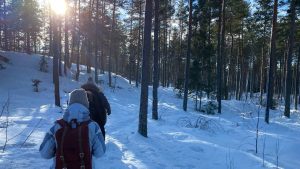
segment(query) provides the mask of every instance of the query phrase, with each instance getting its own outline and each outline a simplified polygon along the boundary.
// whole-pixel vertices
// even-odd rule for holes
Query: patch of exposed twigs
[[[10,96],[8,92],[8,96],[7,100],[3,106],[2,109],[0,117],[0,119],[5,111],[6,111],[6,119],[4,129],[5,127],[5,141],[4,145],[2,149],[2,152],[4,152],[8,141],[8,130],[9,122],[8,124],[9,120],[9,110],[10,100]]]
[[[203,117],[204,116],[199,116],[198,118],[194,119],[188,117],[184,117],[180,118],[177,120],[177,124],[182,127],[193,128],[199,128],[199,129],[207,131],[212,133],[216,133],[216,131],[224,130],[223,128],[217,121]]]

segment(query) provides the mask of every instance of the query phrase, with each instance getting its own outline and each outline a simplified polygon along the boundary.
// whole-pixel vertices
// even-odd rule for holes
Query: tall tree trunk
[[[99,26],[99,1],[101,0],[96,0],[96,12],[95,27],[95,43],[94,41],[95,55],[94,53],[95,57],[94,65],[95,73],[94,71],[95,75],[95,82],[97,85],[98,81],[98,67],[99,61],[98,63],[99,58],[98,53],[98,46]]]
[[[158,67],[159,61],[158,62],[159,52],[159,29],[160,25],[159,16],[159,0],[155,0],[155,9],[154,7],[155,13],[155,18],[154,37],[154,48],[153,67],[153,94],[152,113],[152,119],[158,120],[158,96],[157,92],[159,84],[159,71]]]
[[[4,26],[4,42],[5,50],[8,50],[9,49],[8,44],[8,34],[7,23],[5,22],[3,26]],[[7,16],[7,7],[6,0],[4,0],[3,3],[3,18],[6,22]]]
[[[249,85],[250,94],[250,98],[253,98],[253,92],[254,94],[253,90],[254,82],[255,82],[254,77],[254,56],[253,43],[253,39],[251,42],[251,47],[252,45],[251,50],[252,48],[251,52],[250,61],[249,65],[252,65],[248,67],[251,69],[250,72],[251,70],[250,75],[250,85],[249,83],[250,87]]]
[[[230,95],[231,98],[231,93],[234,87],[233,88],[234,84],[233,81],[234,77],[233,70],[237,71],[236,70],[236,68],[234,68],[233,58],[234,58],[233,54],[234,42],[234,37],[232,31],[232,25],[231,23],[229,29],[231,39],[230,52],[230,60],[233,60],[231,61],[232,67],[231,65],[229,66],[235,69],[229,69],[229,73],[232,72],[232,77],[229,87],[230,85],[229,89]],[[230,76],[229,77],[230,79]]]
[[[101,53],[100,59],[99,59],[101,67],[100,69],[102,74],[104,74],[105,67],[104,58],[105,57],[104,54],[104,42],[103,38],[104,36],[103,34],[104,30],[103,28],[101,35],[102,42],[101,43],[101,50],[100,55]],[[106,2],[105,0],[102,0],[102,5],[101,16],[102,14],[101,21],[101,25],[104,25],[105,24],[104,19],[105,16]]]
[[[286,91],[285,90],[286,87],[285,86],[286,77],[287,63],[287,54],[288,56],[287,52],[288,46],[288,41],[286,41],[285,46],[284,54],[283,63],[282,68],[283,66],[283,70],[281,74],[282,79],[281,84],[282,88],[281,89],[281,96],[280,98],[282,102],[284,96],[285,96]]]
[[[87,37],[88,40],[87,45],[87,52],[86,59],[87,69],[87,73],[90,74],[91,72],[92,63],[91,65],[92,58],[92,52],[93,54],[92,49],[93,51],[92,46],[92,36],[93,36],[91,32],[89,30]],[[90,0],[89,3],[88,20],[88,28],[92,29],[92,16],[93,10],[94,0]]]
[[[108,57],[109,61],[108,67],[109,79],[109,86],[112,87],[111,73],[112,69],[111,71],[112,67],[112,52],[113,54],[112,50],[114,41],[112,40],[114,40],[113,35],[114,35],[115,23],[115,16],[116,4],[116,0],[113,0],[113,14],[112,18],[113,17],[111,26],[110,37],[109,58]]]
[[[36,32],[32,33],[34,34],[33,40],[34,46],[34,53],[37,54],[37,37]],[[14,43],[12,43],[11,45],[12,47]]]
[[[263,39],[262,49],[261,53],[262,52],[261,64],[260,71],[261,76],[260,79],[260,104],[262,104],[263,100],[263,95],[265,92],[266,76],[265,65],[267,61],[266,60],[265,46],[266,44],[265,39]],[[264,30],[263,32],[264,38],[266,34],[267,20],[265,17],[264,24]]]
[[[75,80],[77,81],[79,80],[80,70],[80,66],[79,68],[80,62],[80,5],[81,0],[79,0],[78,3],[78,34],[74,36],[78,37],[77,38],[76,47],[77,47],[76,52],[76,60],[77,68]],[[77,25],[76,22],[76,18],[75,21],[75,25]],[[76,5],[75,3],[75,7],[76,9]]]
[[[58,43],[59,39],[58,30],[58,26],[57,21],[58,23],[58,18],[56,15],[53,20],[53,28],[54,38],[53,49],[54,54],[53,59],[53,74],[54,80],[53,78],[54,84],[54,89],[55,101],[55,105],[60,107],[60,101],[59,84],[59,74],[58,70],[59,54],[59,45]]]
[[[138,48],[137,59],[136,74],[136,86],[137,88],[139,83],[140,69],[140,57],[141,51],[140,53],[141,46],[140,48],[141,44],[141,32],[142,24],[141,26],[142,12],[142,0],[139,0],[139,23],[138,38]]]
[[[134,60],[133,62],[133,54],[134,56],[133,51],[133,13],[130,17],[130,37],[129,52],[129,84],[133,83],[132,82],[133,70],[134,69],[133,66],[134,62],[133,64]],[[131,6],[132,4],[131,8],[135,7],[134,6],[134,4],[132,1]]]
[[[179,54],[177,60],[177,87],[178,89],[182,90],[181,81],[182,77],[183,78],[181,70],[180,72],[181,68],[182,63],[181,65],[181,63],[183,55],[182,53],[183,49],[182,50],[183,46],[182,44],[183,30],[184,32],[183,27],[183,22],[184,22],[182,18],[180,18],[179,23],[180,38],[179,41]],[[183,0],[181,0],[180,4],[181,3],[183,3]]]
[[[242,20],[241,28],[241,32],[240,35],[241,35],[239,46],[240,44],[239,49],[240,65],[241,65],[240,68],[240,73],[239,77],[240,81],[239,86],[239,100],[241,100],[243,95],[243,93],[245,89],[245,82],[246,78],[245,80],[246,74],[245,76],[246,69],[244,53],[244,39],[243,26],[244,24]]]
[[[217,65],[217,93],[218,109],[218,113],[221,113],[221,108],[222,90],[222,70],[223,60],[225,52],[224,53],[225,39],[225,0],[222,0],[222,12],[220,12],[220,14],[219,19],[221,20],[220,25],[221,23],[220,35],[220,43],[217,45],[221,46],[219,47],[220,51],[218,52]]]
[[[289,118],[290,116],[290,101],[291,87],[292,77],[291,79],[292,73],[291,66],[293,49],[294,45],[295,24],[295,20],[296,16],[295,12],[296,0],[291,0],[290,9],[291,13],[290,14],[290,20],[289,39],[289,43],[287,63],[286,83],[285,88],[286,86],[285,102],[285,106],[284,115]]]
[[[70,69],[71,63],[70,65],[69,52],[69,37],[68,32],[69,34],[69,27],[68,29],[69,24],[68,19],[68,12],[66,12],[65,15],[65,47],[64,52],[65,50],[64,61],[64,72],[65,76],[67,76],[67,72],[68,66]]]
[[[184,90],[183,108],[184,111],[187,111],[188,92],[189,86],[189,76],[190,62],[191,46],[192,28],[192,13],[193,9],[192,8],[193,0],[189,0],[189,22],[188,31],[188,35],[187,40],[188,38],[187,54],[186,58],[185,73]]]
[[[30,39],[30,31],[27,31],[26,36],[26,50],[27,54],[31,54],[31,50]]]
[[[60,21],[63,21],[59,18],[56,22],[58,22],[58,30],[59,28],[58,33],[58,39],[57,43],[58,43],[59,56],[58,61],[59,59],[59,76],[62,76],[62,35],[61,37],[62,33],[62,22]]]
[[[139,120],[138,131],[142,136],[147,137],[147,119],[148,99],[148,91],[149,71],[149,61],[151,46],[151,38],[152,18],[152,0],[146,0],[145,15],[144,37],[143,50],[142,72],[141,90],[140,103]]]
[[[267,101],[265,117],[265,122],[268,123],[269,123],[269,110],[271,107],[273,103],[273,98],[274,80],[274,71],[276,63],[276,40],[277,22],[277,16],[278,0],[274,0],[274,4],[273,15],[271,40],[271,46],[269,64],[269,71],[268,80],[267,97]]]
[[[299,70],[300,68],[300,42],[299,44],[299,50],[298,54],[297,67],[297,71],[296,86],[296,90],[295,94],[296,92],[295,99],[295,109],[299,108],[298,107],[299,101],[300,99],[298,98],[299,92],[299,86],[300,76],[299,78],[300,74]]]

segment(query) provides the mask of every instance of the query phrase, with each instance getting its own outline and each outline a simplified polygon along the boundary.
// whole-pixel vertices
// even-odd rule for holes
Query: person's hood
[[[63,118],[66,122],[71,122],[71,120],[75,119],[80,123],[86,121],[88,121],[90,118],[89,114],[90,114],[88,109],[83,105],[78,103],[74,103],[70,105],[69,105],[64,113]]]

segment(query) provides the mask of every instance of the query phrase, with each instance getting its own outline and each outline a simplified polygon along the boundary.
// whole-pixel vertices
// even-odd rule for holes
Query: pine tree
[[[60,100],[59,83],[59,70],[58,66],[59,58],[59,37],[58,26],[57,21],[58,23],[59,19],[57,15],[53,18],[53,33],[54,35],[53,42],[54,40],[53,45],[54,45],[53,48],[54,55],[53,60],[53,74],[54,80],[53,78],[54,84],[54,91],[55,101],[55,105],[60,107]]]
[[[188,92],[189,86],[189,77],[190,61],[191,47],[192,29],[192,20],[193,4],[193,0],[189,0],[189,25],[187,38],[188,40],[187,54],[186,58],[185,73],[184,91],[183,109],[185,111],[187,111]]]
[[[225,43],[225,0],[222,0],[221,8],[219,19],[219,33],[218,33],[220,37],[218,37],[218,45],[219,51],[218,49],[217,67],[217,93],[218,109],[218,113],[221,113],[221,108],[222,90],[222,70],[223,60],[225,52],[224,53]]]
[[[286,78],[285,91],[286,92],[285,97],[285,106],[284,115],[289,118],[290,116],[290,100],[291,90],[292,78],[291,80],[292,74],[291,65],[292,60],[292,56],[294,44],[295,27],[296,11],[296,0],[291,0],[290,4],[290,8],[289,13],[290,11],[290,23],[289,38],[288,43],[287,68]]]
[[[31,42],[32,38],[34,41],[36,37],[37,39],[37,34],[40,30],[41,25],[40,14],[41,11],[40,11],[38,3],[36,0],[26,0],[28,1],[24,2],[21,10],[21,22],[22,28],[25,33],[26,43],[26,49],[27,53],[31,53],[32,49]]]
[[[268,81],[267,100],[266,111],[265,118],[265,122],[268,123],[269,123],[269,110],[273,103],[273,99],[274,77],[274,72],[276,61],[275,55],[276,51],[276,40],[277,22],[277,14],[278,0],[274,0],[274,8],[272,26],[271,42],[271,46],[269,64],[269,70]]]
[[[147,123],[148,95],[148,91],[149,71],[149,59],[151,47],[151,38],[152,18],[152,0],[146,0],[145,11],[145,18],[144,37],[143,50],[142,71],[141,92],[140,103],[139,120],[138,131],[142,136],[147,137]]]
[[[153,68],[153,94],[152,113],[152,119],[158,120],[158,99],[157,92],[159,84],[159,45],[159,28],[160,24],[159,15],[159,0],[155,0],[155,9],[154,7],[155,15],[154,40],[154,45]]]

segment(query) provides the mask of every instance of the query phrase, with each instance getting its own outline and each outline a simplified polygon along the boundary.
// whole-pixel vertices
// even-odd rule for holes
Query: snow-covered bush
[[[42,72],[48,72],[48,63],[45,56],[42,56],[40,61],[39,64],[39,70]]]
[[[218,103],[215,101],[209,100],[211,101],[206,102],[201,108],[200,111],[205,113],[208,114],[215,114],[215,112],[218,108]]]

